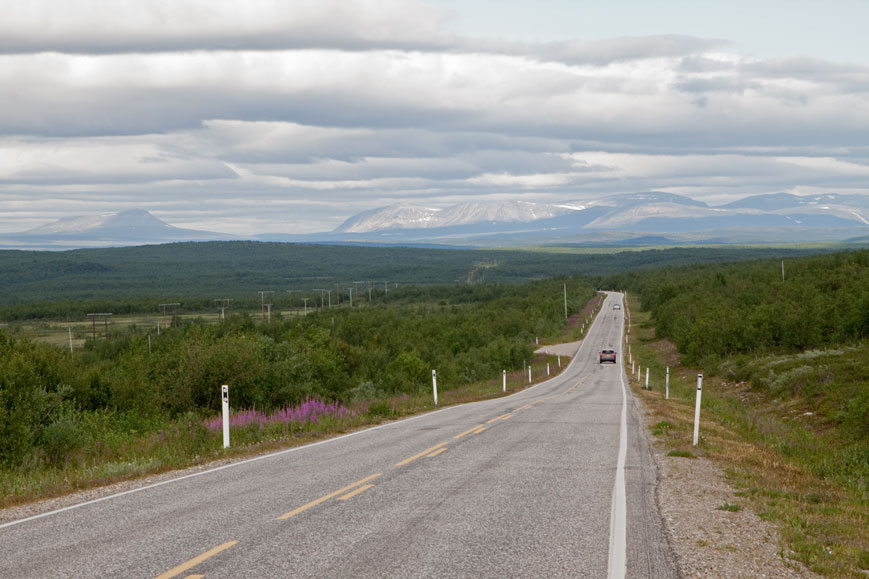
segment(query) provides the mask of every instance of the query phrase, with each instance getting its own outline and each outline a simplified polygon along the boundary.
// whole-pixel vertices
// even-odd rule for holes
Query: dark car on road
[[[617,362],[616,358],[616,354],[615,350],[609,349],[601,350],[599,363],[610,362],[615,363]]]

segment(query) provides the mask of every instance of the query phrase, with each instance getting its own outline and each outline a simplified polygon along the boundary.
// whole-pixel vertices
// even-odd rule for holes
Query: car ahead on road
[[[611,362],[615,364],[617,362],[616,358],[616,354],[615,350],[609,349],[601,350],[599,363],[601,364],[605,362]]]
[[[619,310],[621,309],[620,304],[614,304],[613,309],[615,310]]]

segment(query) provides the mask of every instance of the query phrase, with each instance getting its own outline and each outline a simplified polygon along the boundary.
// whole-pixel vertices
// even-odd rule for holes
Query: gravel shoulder
[[[816,578],[820,576],[808,570],[799,562],[783,559],[780,554],[783,549],[776,526],[760,518],[748,508],[732,511],[721,509],[724,504],[741,505],[740,500],[726,481],[721,469],[713,462],[704,458],[687,458],[666,456],[666,452],[656,444],[655,455],[659,468],[658,502],[661,512],[681,573],[687,578]]]

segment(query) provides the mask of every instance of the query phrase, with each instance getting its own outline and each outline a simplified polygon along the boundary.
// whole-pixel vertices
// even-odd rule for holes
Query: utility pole
[[[267,294],[273,295],[274,291],[261,291],[257,292],[260,293],[261,297],[261,320],[265,320],[265,305],[264,296]]]
[[[359,293],[358,286],[359,284],[363,284],[366,282],[362,281],[354,281],[353,284],[354,284],[354,288],[356,292],[357,296],[357,301],[359,298]]]
[[[368,288],[369,302],[373,301],[372,300],[372,290],[371,283],[369,280],[368,284]]]
[[[348,289],[350,296],[350,308],[354,307],[353,306],[353,287],[349,287]]]
[[[332,290],[322,289],[315,289],[312,291],[319,291],[321,294],[321,309],[325,307],[325,294],[326,292],[330,292]]]
[[[108,318],[114,314],[111,313],[89,313],[86,315],[92,319],[93,327],[93,339],[96,340],[96,321],[98,317],[103,319],[105,326],[105,337],[108,338]]]
[[[568,319],[567,304],[567,299],[566,284],[564,284],[564,309],[565,317],[566,321]]]
[[[166,324],[166,307],[171,305],[172,309],[172,325],[177,327],[177,307],[181,305],[180,303],[165,303],[163,304],[159,304],[160,307],[162,307],[163,317],[163,323],[164,327],[169,327]]]
[[[304,304],[304,314],[306,317],[307,313],[307,301],[311,298],[304,297],[306,298],[300,298],[303,300]]]
[[[228,299],[222,298],[224,299],[215,299],[214,301],[220,304],[219,307],[221,314],[221,319],[227,319],[226,312],[229,309],[232,299]]]

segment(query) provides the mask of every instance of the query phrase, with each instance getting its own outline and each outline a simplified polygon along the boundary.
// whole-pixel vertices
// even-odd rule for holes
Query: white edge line
[[[438,413],[473,404],[485,403],[510,398],[521,395],[546,384],[550,380],[546,380],[516,393],[492,399],[456,405],[411,417],[387,424],[370,427],[365,429],[309,444],[259,456],[156,483],[79,503],[58,509],[1,524],[0,529],[5,528],[68,511],[127,495],[151,489],[172,483],[204,475],[274,457],[311,448],[316,446],[333,442],[346,438],[429,416]],[[577,360],[586,342],[584,338],[574,357],[565,369],[566,372]],[[596,316],[591,325],[596,323],[598,318]]]
[[[610,538],[608,568],[608,579],[621,579],[625,577],[626,571],[626,504],[625,469],[627,445],[626,406],[626,396],[624,374],[623,356],[619,356],[621,392],[622,396],[622,407],[620,416],[619,437],[619,449],[616,468],[616,473],[612,496],[612,501],[610,525]],[[622,326],[619,339],[623,341],[624,326]]]

